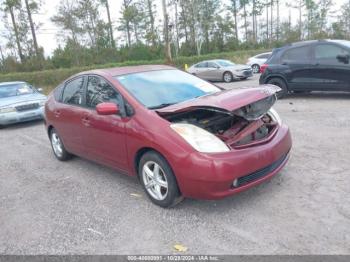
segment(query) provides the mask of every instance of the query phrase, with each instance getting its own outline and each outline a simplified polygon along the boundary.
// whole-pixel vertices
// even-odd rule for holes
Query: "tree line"
[[[108,0],[60,0],[55,15],[49,18],[57,28],[56,36],[60,44],[48,58],[44,56],[43,43],[38,42],[37,33],[45,30],[45,26],[34,20],[42,8],[42,0],[0,0],[0,8],[1,18],[4,28],[0,35],[8,42],[0,44],[0,68],[1,72],[25,71],[82,66],[132,60],[166,59],[170,64],[173,57],[198,55],[231,51],[241,49],[271,48],[295,41],[326,38],[350,39],[350,0],[336,10],[332,10],[333,4],[332,0],[297,0],[292,2],[285,0],[121,0],[120,10],[112,10]],[[115,22],[112,17],[120,17]]]

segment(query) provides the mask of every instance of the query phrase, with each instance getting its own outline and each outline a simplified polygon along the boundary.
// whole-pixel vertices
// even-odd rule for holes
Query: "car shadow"
[[[269,198],[273,198],[276,192],[274,189],[279,182],[283,177],[278,174],[270,180],[251,188],[246,191],[218,200],[205,200],[186,198],[179,204],[171,208],[173,210],[179,210],[183,211],[195,209],[206,210],[210,210],[213,212],[220,212],[229,209],[233,209],[244,206],[248,207],[263,197]],[[74,157],[71,161],[77,162],[77,164],[83,166],[94,173],[108,177],[112,182],[123,186],[125,194],[132,197],[135,194],[140,195],[141,199],[150,203],[151,203],[143,189],[137,177],[135,176],[130,176],[119,172],[115,169],[92,161],[81,157]],[[162,208],[152,204],[155,208]]]
[[[324,92],[312,91],[314,92],[304,93],[293,93],[289,94],[284,98],[286,99],[290,98],[291,99],[295,98],[298,99],[302,98],[309,99],[350,99],[350,92]]]
[[[43,125],[44,123],[44,121],[40,119],[38,120],[36,120],[25,122],[11,124],[4,126],[1,127],[0,130],[9,130],[25,128],[37,126]]]

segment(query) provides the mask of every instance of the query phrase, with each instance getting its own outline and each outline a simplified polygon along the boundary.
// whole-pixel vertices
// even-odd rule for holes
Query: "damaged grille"
[[[40,106],[39,105],[38,103],[33,103],[29,104],[22,105],[15,107],[18,112],[26,111],[36,109]]]
[[[237,187],[243,186],[262,178],[266,176],[277,169],[286,159],[288,155],[288,153],[282,156],[282,157],[273,163],[266,167],[248,175],[238,178],[237,184],[236,188]]]

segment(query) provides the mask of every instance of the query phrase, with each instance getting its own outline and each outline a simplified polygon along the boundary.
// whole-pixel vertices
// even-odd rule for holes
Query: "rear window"
[[[282,63],[285,62],[297,62],[295,63],[309,61],[310,59],[310,50],[309,46],[302,46],[304,47],[299,47],[286,50],[282,56]]]
[[[257,58],[262,59],[268,59],[269,58],[271,54],[261,54],[263,55],[258,55]]]

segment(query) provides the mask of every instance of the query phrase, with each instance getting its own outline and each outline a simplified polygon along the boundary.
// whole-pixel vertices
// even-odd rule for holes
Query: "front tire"
[[[252,69],[253,73],[257,74],[258,73],[260,72],[260,66],[258,64],[254,64],[253,66],[252,64]]]
[[[53,151],[56,158],[61,161],[66,161],[72,158],[72,155],[66,150],[60,137],[57,132],[53,127],[50,133],[50,140]]]
[[[233,78],[233,76],[231,72],[225,72],[223,75],[223,81],[227,83],[228,83],[232,82]]]
[[[179,189],[177,183],[175,176],[170,166],[165,159],[165,158],[158,153],[154,151],[149,151],[142,156],[139,163],[138,172],[139,177],[142,185],[147,195],[153,203],[164,208],[166,208],[174,206],[183,200]]]
[[[267,84],[270,84],[275,85],[281,88],[281,91],[278,92],[277,95],[278,98],[282,98],[286,96],[288,93],[288,89],[287,85],[283,79],[276,77],[272,78],[267,81]]]

